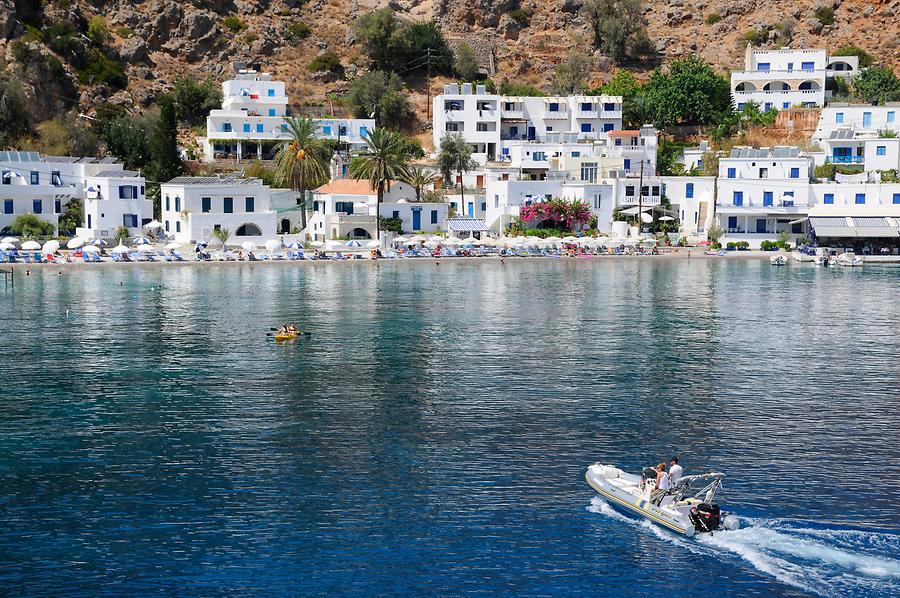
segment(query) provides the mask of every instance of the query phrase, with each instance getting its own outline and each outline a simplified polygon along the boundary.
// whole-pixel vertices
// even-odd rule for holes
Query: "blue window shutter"
[[[133,186],[131,187],[132,191],[132,194],[131,199],[137,199],[138,197],[138,188],[137,186]]]
[[[857,193],[855,196],[855,203],[858,204],[865,204],[865,194],[863,193]]]
[[[763,197],[763,205],[766,206],[773,206],[773,192],[769,191],[765,191]]]
[[[686,198],[693,198],[694,196],[694,184],[692,183],[687,183],[686,186]],[[683,216],[682,219],[683,221]]]
[[[261,123],[257,123],[256,126],[256,132],[261,133],[265,132],[264,131],[264,125]]]
[[[38,199],[39,200],[33,200],[33,213],[36,214],[41,214],[42,212],[42,201]]]
[[[397,219],[399,219],[400,215],[399,211],[395,210],[392,213],[392,218]]]
[[[603,132],[608,132],[614,130],[614,124],[612,123],[604,123],[603,128]]]
[[[737,228],[737,217],[735,216],[732,216],[728,217],[728,227],[729,229],[733,229]]]
[[[254,197],[245,197],[245,210],[247,213],[251,213],[255,211],[255,201]]]
[[[797,167],[792,167],[790,170],[790,178],[799,178],[799,168]]]
[[[438,211],[436,210],[431,210],[431,223],[433,224],[437,224],[438,220]]]
[[[894,193],[892,199],[892,203],[896,205],[900,203],[900,193]]]
[[[826,193],[825,195],[824,193],[823,203],[826,204],[833,204],[834,202],[834,195],[831,193]]]

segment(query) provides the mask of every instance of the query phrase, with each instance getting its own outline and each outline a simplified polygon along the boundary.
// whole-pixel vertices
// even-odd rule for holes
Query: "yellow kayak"
[[[290,334],[276,334],[274,337],[275,341],[285,341],[297,339],[300,333],[292,333]]]

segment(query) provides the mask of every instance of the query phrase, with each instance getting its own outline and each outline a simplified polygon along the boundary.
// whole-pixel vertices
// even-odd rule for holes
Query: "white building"
[[[213,231],[220,228],[227,229],[233,234],[229,242],[238,245],[246,240],[259,244],[274,237],[278,231],[278,215],[272,207],[272,190],[256,178],[240,178],[236,175],[223,177],[177,177],[161,185],[162,221],[166,235],[182,243],[206,241],[213,241]]]
[[[839,129],[832,131],[830,138],[825,140],[821,143],[825,151],[825,162],[843,165],[861,165],[864,171],[893,170],[900,169],[900,137],[884,137],[881,132],[857,131],[849,129]]]
[[[607,157],[623,158],[623,168],[627,176],[637,176],[642,172],[646,175],[655,174],[657,163],[658,131],[651,125],[646,125],[637,130],[615,130],[608,133],[609,138],[604,153]]]
[[[810,183],[813,173],[813,163],[810,157],[802,155],[797,147],[755,148],[739,147],[732,150],[730,156],[720,158],[716,207],[716,221],[727,230],[722,243],[730,241],[747,241],[756,247],[762,240],[776,240],[779,234],[785,231],[795,238],[806,236],[805,224],[796,222],[807,216],[810,196]]]
[[[712,208],[714,204],[716,178],[709,176],[660,176],[663,188],[663,193],[670,203],[672,210],[680,225],[681,232],[692,235],[703,234],[709,225],[713,212]]]
[[[74,232],[84,238],[110,238],[118,226],[127,226],[130,234],[138,234],[142,226],[152,219],[152,202],[146,200],[144,178],[136,173],[127,171],[113,158],[39,156],[37,152],[6,151],[0,153],[0,230],[7,229],[19,214],[33,214],[50,223],[57,229],[59,216],[64,213],[69,200],[84,200],[84,222]]]
[[[377,195],[367,180],[336,179],[313,191],[313,213],[306,228],[303,232],[309,240],[324,241],[334,239],[377,239],[377,216],[379,212]],[[414,189],[405,183],[393,182],[385,193],[380,208],[381,218],[395,218],[401,220],[403,233],[420,232],[440,232],[445,229],[449,208],[447,203],[416,202],[411,199],[415,197]]]
[[[832,182],[811,185],[811,206],[809,210],[809,230],[819,244],[837,247],[852,247],[860,253],[881,253],[885,251],[897,255],[900,250],[900,183],[871,183],[866,181],[856,182]],[[865,175],[850,178],[868,179]]]
[[[826,90],[830,79],[837,76],[851,77],[859,72],[858,57],[852,56],[829,57],[825,49],[796,49],[786,48],[770,50],[755,50],[748,44],[745,55],[744,70],[731,72],[731,86],[733,102],[739,110],[752,100],[764,110],[780,110],[798,106],[812,107],[823,106],[830,92]]]
[[[433,99],[433,135],[435,149],[439,148],[441,140],[447,133],[459,133],[473,148],[473,158],[481,164],[503,159],[506,141],[543,141],[550,135],[561,133],[574,133],[577,140],[604,140],[609,131],[622,128],[622,97],[616,96],[515,97],[488,94],[484,85],[473,86],[467,83],[461,86],[454,84],[444,86],[444,93]]]
[[[288,128],[284,118],[289,115],[288,101],[284,82],[272,80],[270,73],[258,73],[253,70],[242,70],[232,79],[222,83],[223,100],[222,109],[212,110],[207,119],[207,136],[203,141],[204,153],[206,161],[224,158],[243,159],[272,159],[282,141],[289,139]],[[317,124],[320,138],[347,143],[351,149],[359,149],[365,145],[364,137],[376,127],[373,119],[320,119]]]
[[[895,102],[880,106],[875,106],[868,104],[856,104],[838,103],[830,104],[821,110],[817,129],[813,136],[813,142],[820,143],[831,138],[836,131],[845,130],[873,133],[881,131],[892,131],[900,135],[900,121],[897,116],[900,112],[900,102]]]

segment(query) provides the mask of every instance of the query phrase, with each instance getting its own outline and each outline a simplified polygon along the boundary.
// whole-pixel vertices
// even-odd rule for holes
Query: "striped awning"
[[[856,230],[852,225],[852,220],[847,217],[809,217],[810,225],[817,237],[856,237]]]
[[[891,225],[886,217],[852,217],[854,223],[859,237],[875,237],[879,238],[894,237],[900,236],[897,228]]]
[[[892,223],[891,219],[884,217],[859,216],[845,217],[810,217],[809,222],[817,237],[886,238],[895,238],[900,236],[900,230]]]
[[[473,218],[449,218],[447,221],[449,229],[458,232],[489,232],[490,228],[485,223],[483,219]]]

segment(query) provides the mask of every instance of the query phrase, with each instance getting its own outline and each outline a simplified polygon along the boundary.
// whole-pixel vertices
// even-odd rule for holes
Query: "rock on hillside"
[[[554,66],[572,48],[590,51],[591,31],[579,10],[582,0],[43,0],[43,9],[39,0],[0,0],[0,53],[7,61],[1,68],[15,69],[23,48],[14,49],[16,39],[37,46],[41,40],[53,74],[67,80],[59,88],[75,87],[65,101],[78,103],[83,111],[106,98],[136,109],[149,105],[157,92],[168,89],[178,75],[225,77],[236,63],[259,64],[288,82],[288,90],[296,104],[329,106],[328,96],[346,91],[346,81],[332,81],[308,72],[307,64],[326,49],[339,54],[350,76],[365,67],[348,26],[354,17],[385,5],[410,18],[439,20],[448,38],[472,41],[482,52],[494,53],[497,77],[546,85]],[[657,0],[645,4],[646,29],[662,60],[695,53],[723,70],[741,66],[747,30],[773,28],[764,47],[795,46],[836,48],[851,44],[862,47],[882,62],[900,71],[900,0],[796,0],[787,6],[759,0]],[[123,65],[128,85],[120,91],[83,73],[66,53],[74,50],[51,43],[51,27],[64,20],[76,30],[70,44],[85,50],[88,22],[95,16],[103,16],[110,35],[99,52]],[[592,79],[595,84],[610,78],[617,67],[597,52]],[[34,96],[47,85],[37,79],[48,71],[30,65],[25,82]],[[814,16],[815,9],[826,4],[834,9],[834,24],[824,25]],[[309,37],[293,35],[288,26],[301,22],[310,26]],[[655,66],[645,62],[628,66],[645,75]],[[415,105],[424,112],[424,92],[412,94]],[[777,24],[788,36],[773,33]]]

